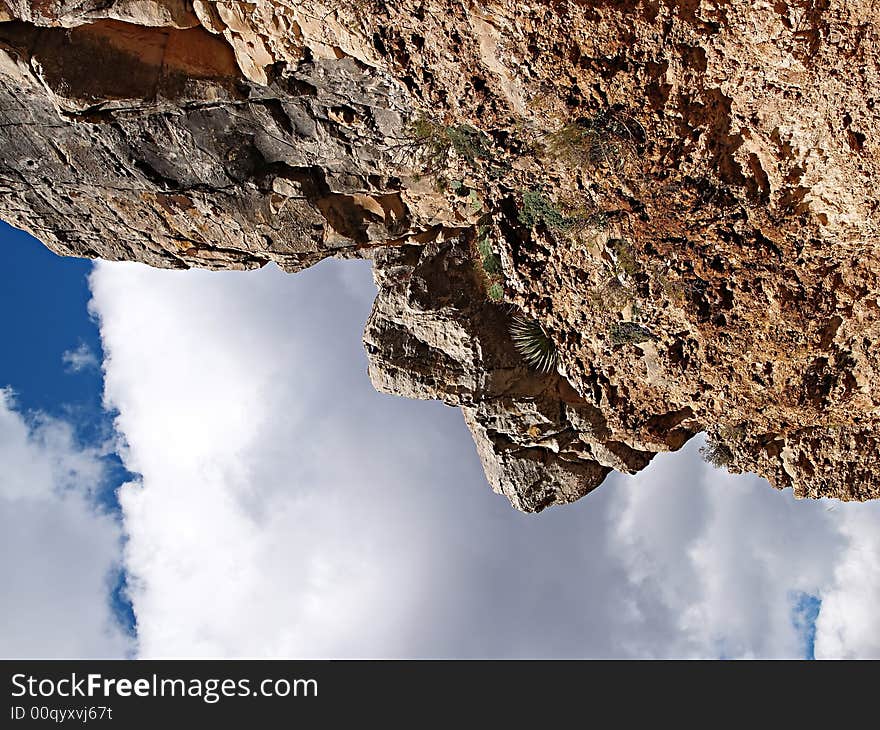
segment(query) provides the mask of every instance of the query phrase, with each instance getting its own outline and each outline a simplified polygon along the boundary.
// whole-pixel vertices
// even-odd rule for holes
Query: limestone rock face
[[[273,262],[293,272],[329,256],[372,258],[379,293],[364,337],[375,387],[408,397],[438,399],[462,409],[493,488],[526,512],[572,501],[599,485],[611,469],[638,472],[655,453],[677,449],[699,431],[709,431],[715,460],[734,471],[751,470],[800,497],[875,498],[880,494],[876,433],[880,412],[880,298],[878,250],[878,22],[871,1],[646,0],[518,3],[509,2],[256,0],[252,3],[170,0],[0,0],[0,195],[2,216],[62,254],[139,261],[161,267],[252,268]],[[508,335],[512,316],[526,316],[552,341],[556,366],[547,374],[530,367]]]
[[[654,453],[637,450],[612,438],[601,410],[579,395],[559,373],[541,374],[526,366],[510,340],[510,309],[485,298],[475,274],[470,251],[459,240],[388,249],[377,252],[374,267],[379,292],[364,336],[372,382],[381,391],[413,398],[437,399],[462,408],[493,490],[508,497],[514,506],[525,511],[537,511],[549,505],[575,501],[600,484],[612,469],[634,473],[646,465]]]

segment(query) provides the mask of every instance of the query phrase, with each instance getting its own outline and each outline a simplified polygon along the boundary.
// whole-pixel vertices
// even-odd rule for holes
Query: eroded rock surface
[[[259,0],[253,3],[169,0],[0,0],[0,197],[3,217],[63,254],[139,261],[161,267],[252,268],[273,262],[293,272],[329,256],[372,258],[379,294],[365,334],[372,381],[382,391],[461,406],[492,487],[526,512],[575,500],[599,485],[612,469],[637,472],[657,453],[679,448],[698,431],[709,431],[717,459],[733,471],[753,470],[798,496],[864,500],[880,496],[876,430],[880,412],[880,288],[878,284],[878,23],[871,0],[649,0],[512,3]],[[557,351],[556,368],[546,375],[529,366],[509,338],[510,320],[516,313],[541,324]]]

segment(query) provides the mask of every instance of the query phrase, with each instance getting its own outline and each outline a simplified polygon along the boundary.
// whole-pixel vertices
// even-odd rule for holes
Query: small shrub
[[[725,468],[731,465],[733,461],[733,454],[729,446],[722,441],[715,439],[709,438],[704,446],[700,447],[699,451],[704,460],[708,463],[717,468]]]
[[[492,249],[490,238],[486,235],[478,239],[477,248],[480,255],[483,269],[488,275],[500,275],[502,271],[501,261]]]
[[[503,268],[499,257],[492,248],[491,229],[489,225],[481,225],[478,229],[476,238],[472,239],[471,250],[474,261],[474,266],[488,299],[496,302],[503,301],[504,295],[504,283]]]
[[[606,211],[599,211],[584,217],[584,226],[587,227],[599,230],[607,230],[610,218],[610,217]]]
[[[658,265],[653,265],[650,270],[649,273],[660,289],[663,295],[663,299],[677,307],[684,307],[687,301],[684,289],[679,280],[671,278],[669,272]]]
[[[587,165],[596,166],[604,166],[616,172],[621,171],[636,160],[638,145],[644,140],[644,131],[641,125],[627,114],[609,110],[590,117],[583,117],[567,124],[557,131],[548,134],[545,138],[545,147],[551,155],[577,166]]]
[[[609,240],[608,243],[614,255],[616,274],[624,274],[630,277],[634,277],[639,271],[639,265],[633,248],[629,241],[618,238]]]
[[[479,130],[469,125],[456,125],[444,127],[446,137],[457,155],[473,166],[478,159],[484,159],[490,157],[490,142],[488,136]]]
[[[542,222],[548,229],[563,230],[570,230],[580,221],[576,218],[572,218],[564,215],[542,192],[535,190],[527,190],[522,193],[522,206],[518,216],[521,223],[530,227],[533,227]]]
[[[633,344],[637,344],[656,339],[656,337],[647,329],[635,322],[629,321],[623,321],[621,322],[615,322],[612,326],[609,333],[611,341],[614,345]]]
[[[519,314],[513,318],[510,328],[510,335],[515,347],[527,364],[541,372],[549,373],[556,365],[558,360],[558,352],[555,344],[540,324]]]
[[[636,292],[634,288],[623,284],[612,276],[604,283],[587,292],[587,298],[594,309],[605,312],[620,311],[635,300]]]
[[[475,166],[478,159],[487,159],[490,154],[490,140],[486,134],[469,125],[443,125],[420,116],[408,127],[407,134],[412,144],[421,153],[428,171],[438,171],[447,167],[452,152],[467,162],[471,167]]]
[[[449,181],[447,188],[455,195],[458,196],[466,196],[471,191],[467,187],[462,180],[454,179],[454,180]]]
[[[721,427],[720,434],[725,442],[740,442],[744,441],[748,434],[748,424],[744,422],[733,425],[726,425]]]

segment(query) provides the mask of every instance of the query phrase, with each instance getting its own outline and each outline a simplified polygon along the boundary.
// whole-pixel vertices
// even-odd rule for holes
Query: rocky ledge
[[[580,0],[513,2],[256,0],[250,3],[174,0],[0,0],[0,192],[3,218],[61,254],[141,262],[165,268],[250,269],[273,262],[292,273],[330,256],[372,258],[379,293],[364,336],[372,382],[382,391],[461,406],[492,487],[525,512],[576,500],[600,484],[611,470],[637,472],[661,451],[676,450],[699,431],[709,432],[708,459],[733,471],[754,471],[797,496],[863,500],[880,496],[876,427],[880,418],[878,244],[878,22],[870,0]]]

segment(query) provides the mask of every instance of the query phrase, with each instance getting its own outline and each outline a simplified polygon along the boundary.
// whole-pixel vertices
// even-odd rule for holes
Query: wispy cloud
[[[82,342],[77,348],[65,351],[62,355],[62,360],[68,372],[77,373],[90,368],[98,367],[99,363],[98,357],[89,347],[86,343]]]

